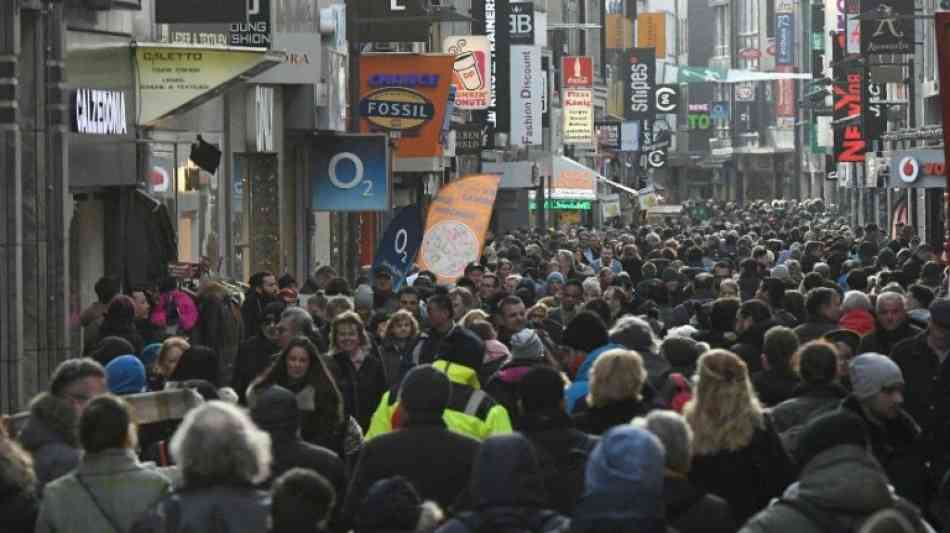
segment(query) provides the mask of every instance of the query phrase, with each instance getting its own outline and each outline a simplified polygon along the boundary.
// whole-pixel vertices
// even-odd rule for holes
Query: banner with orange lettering
[[[423,240],[417,261],[422,269],[431,271],[437,275],[439,284],[453,283],[464,274],[464,269],[468,263],[479,260],[484,244],[484,237],[489,225],[498,188],[501,178],[496,175],[472,175],[458,180],[442,187],[429,208]]]

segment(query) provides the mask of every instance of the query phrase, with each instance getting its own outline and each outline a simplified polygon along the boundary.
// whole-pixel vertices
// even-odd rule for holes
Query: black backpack
[[[801,498],[783,498],[776,503],[790,507],[816,525],[824,533],[859,533],[869,530],[868,526],[879,521],[891,521],[904,523],[911,526],[916,533],[924,533],[928,531],[920,512],[914,505],[901,498],[896,499],[892,506],[880,509],[869,515],[851,528],[844,526],[826,511]]]
[[[550,524],[561,517],[557,512],[546,510],[537,513],[530,519],[526,519],[516,526],[508,524],[503,525],[495,524],[490,518],[486,520],[484,514],[475,512],[464,512],[456,516],[456,519],[461,522],[470,533],[541,533],[545,532]]]

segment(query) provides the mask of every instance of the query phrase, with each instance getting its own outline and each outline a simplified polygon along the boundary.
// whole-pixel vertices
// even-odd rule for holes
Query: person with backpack
[[[436,530],[436,533],[544,533],[566,532],[570,522],[568,518],[550,508],[541,478],[539,464],[531,443],[522,435],[515,433],[491,437],[482,443],[472,472],[469,507],[474,510],[461,513]]]
[[[535,367],[525,374],[519,383],[518,396],[520,432],[531,441],[537,453],[544,485],[551,508],[566,515],[571,514],[584,487],[584,471],[589,454],[598,441],[597,437],[589,435],[577,429],[572,420],[565,412],[563,394],[565,382],[563,375],[553,368],[544,365]]]
[[[803,468],[797,482],[788,488],[780,499],[750,519],[738,533],[840,533],[866,531],[862,527],[876,520],[878,514],[898,512],[914,524],[917,532],[932,531],[921,517],[919,511],[892,491],[886,475],[877,461],[868,452],[870,442],[864,422],[857,416],[845,410],[835,410],[812,420],[806,427],[801,436],[797,458]]]

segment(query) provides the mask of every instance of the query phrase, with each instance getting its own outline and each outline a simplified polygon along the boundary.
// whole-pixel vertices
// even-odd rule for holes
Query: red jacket
[[[875,320],[873,316],[869,311],[862,309],[854,309],[842,315],[839,321],[839,325],[844,329],[853,331],[863,336],[875,330]]]

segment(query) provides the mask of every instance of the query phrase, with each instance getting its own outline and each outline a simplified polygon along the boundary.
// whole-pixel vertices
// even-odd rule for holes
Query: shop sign
[[[658,113],[673,114],[677,114],[679,109],[680,101],[679,89],[678,85],[658,85],[655,92],[655,106]]]
[[[507,12],[508,0],[473,0],[471,12],[475,19],[472,23],[472,30],[474,34],[485,35],[490,44],[489,86],[491,94],[485,119],[490,130],[497,124],[497,95],[500,88],[498,82],[498,72],[507,72],[509,56],[506,50],[499,50],[497,44],[507,42],[507,25],[497,26],[497,12]]]
[[[621,126],[621,151],[628,152],[632,152],[639,151],[640,147],[640,123],[635,121],[624,121]]]
[[[593,87],[593,69],[592,58],[588,56],[569,56],[562,59],[562,70],[563,84],[564,88],[587,88],[589,89]]]
[[[442,132],[448,106],[454,56],[441,54],[363,54],[360,59],[361,95],[359,110],[361,119],[361,131],[365,133],[392,131],[402,133],[397,140],[396,158],[428,157],[442,157]]]
[[[948,46],[950,46],[950,13],[937,13],[935,22],[938,65],[940,104],[941,102],[943,124],[942,133],[945,160],[950,160],[950,112],[950,54],[948,54]]]
[[[844,63],[846,41],[846,36],[839,32],[833,40],[834,81],[833,86],[833,118],[838,124],[834,130],[834,151],[835,161],[839,163],[863,163],[867,146],[860,118],[862,114],[862,85],[864,78],[863,68],[853,63]]]
[[[531,2],[520,1],[520,2],[510,2],[508,15],[509,23],[509,45],[523,45],[530,46],[535,44],[535,19],[534,4]]]
[[[713,102],[713,103],[710,107],[709,114],[710,112],[710,118],[715,121],[728,121],[730,117],[730,111],[729,102],[723,101]]]
[[[790,79],[776,80],[776,90],[775,108],[777,117],[794,117],[796,108],[795,81]],[[791,65],[776,65],[776,72],[793,72],[795,68]]]
[[[511,46],[511,85],[510,89],[511,119],[510,144],[520,146],[541,145],[543,141],[542,130],[542,93],[541,46]]]
[[[562,104],[564,121],[563,144],[591,144],[594,131],[593,91],[588,89],[565,89]]]
[[[453,83],[456,89],[455,106],[462,110],[481,110],[488,109],[491,97],[490,50],[490,42],[486,36],[452,36],[446,38],[444,44],[444,51],[454,56],[453,73]]]
[[[347,34],[356,35],[363,41],[422,42],[429,38],[431,22],[426,20],[427,13],[423,2],[416,0],[346,0],[348,25]],[[365,19],[369,21],[358,23],[358,19]]]
[[[755,87],[754,82],[742,82],[735,85],[735,98],[737,102],[755,102]]]
[[[148,125],[172,113],[222,85],[270,61],[265,51],[249,51],[161,46],[140,46],[135,49],[138,121],[142,125]]]
[[[546,199],[544,203],[544,210],[569,210],[590,211],[592,207],[592,202],[589,200],[575,200],[553,199]],[[529,203],[529,210],[537,210],[537,205],[536,201],[532,200]]]
[[[623,14],[612,13],[607,15],[606,20],[606,48],[613,50],[625,50],[631,48],[633,45],[634,26],[632,20]],[[634,6],[634,18],[636,15],[636,2],[628,2],[628,6]]]
[[[313,141],[313,161],[311,171],[311,208],[320,211],[386,211],[390,209],[389,192],[389,165],[388,138],[384,135],[331,134],[316,136]]]
[[[126,97],[124,91],[88,89],[76,89],[72,95],[72,104],[71,122],[73,131],[83,134],[98,135],[128,135],[128,125],[126,109]]]
[[[761,57],[761,51],[756,48],[747,48],[739,50],[738,55],[741,59],[750,60],[757,59]]]
[[[667,164],[667,153],[666,149],[657,149],[648,153],[646,157],[649,168],[658,169],[664,168]]]
[[[693,130],[706,130],[711,128],[712,124],[709,113],[703,112],[690,112],[687,116],[687,121],[688,129]]]
[[[656,65],[656,56],[653,48],[635,48],[628,51],[624,72],[625,76],[624,87],[624,119],[629,120],[654,121],[656,112],[655,107]]]
[[[794,15],[791,13],[777,13],[775,21],[776,41],[775,39],[776,61],[776,65],[792,65],[794,62]]]
[[[245,16],[245,0],[205,0],[199,3],[192,0],[158,0],[155,4],[155,22],[160,24],[177,23],[227,23],[243,21]]]
[[[597,121],[595,124],[595,130],[599,146],[611,150],[617,150],[621,149],[621,132],[622,124],[618,122],[606,121]]]
[[[915,45],[915,0],[862,0],[861,7],[862,11],[868,13],[882,14],[883,17],[861,21],[860,40],[860,54],[913,54]]]
[[[637,46],[641,48],[654,48],[656,57],[663,58],[667,57],[666,44],[666,14],[661,12],[655,12],[651,13],[642,13],[637,18]]]
[[[946,168],[943,151],[939,149],[915,149],[895,151],[890,157],[889,171],[891,176],[892,186],[899,187],[919,187],[928,188],[945,186]]]
[[[463,124],[453,124],[452,128],[456,133],[456,155],[460,156],[479,155],[482,149],[482,125],[478,123],[467,123]]]
[[[236,18],[214,22],[197,19],[178,20],[160,27],[160,41],[169,43],[215,47],[245,47],[272,48],[271,0],[248,0],[241,2],[229,1],[233,4],[244,4],[245,10],[243,16]],[[184,0],[191,7],[207,3]]]

